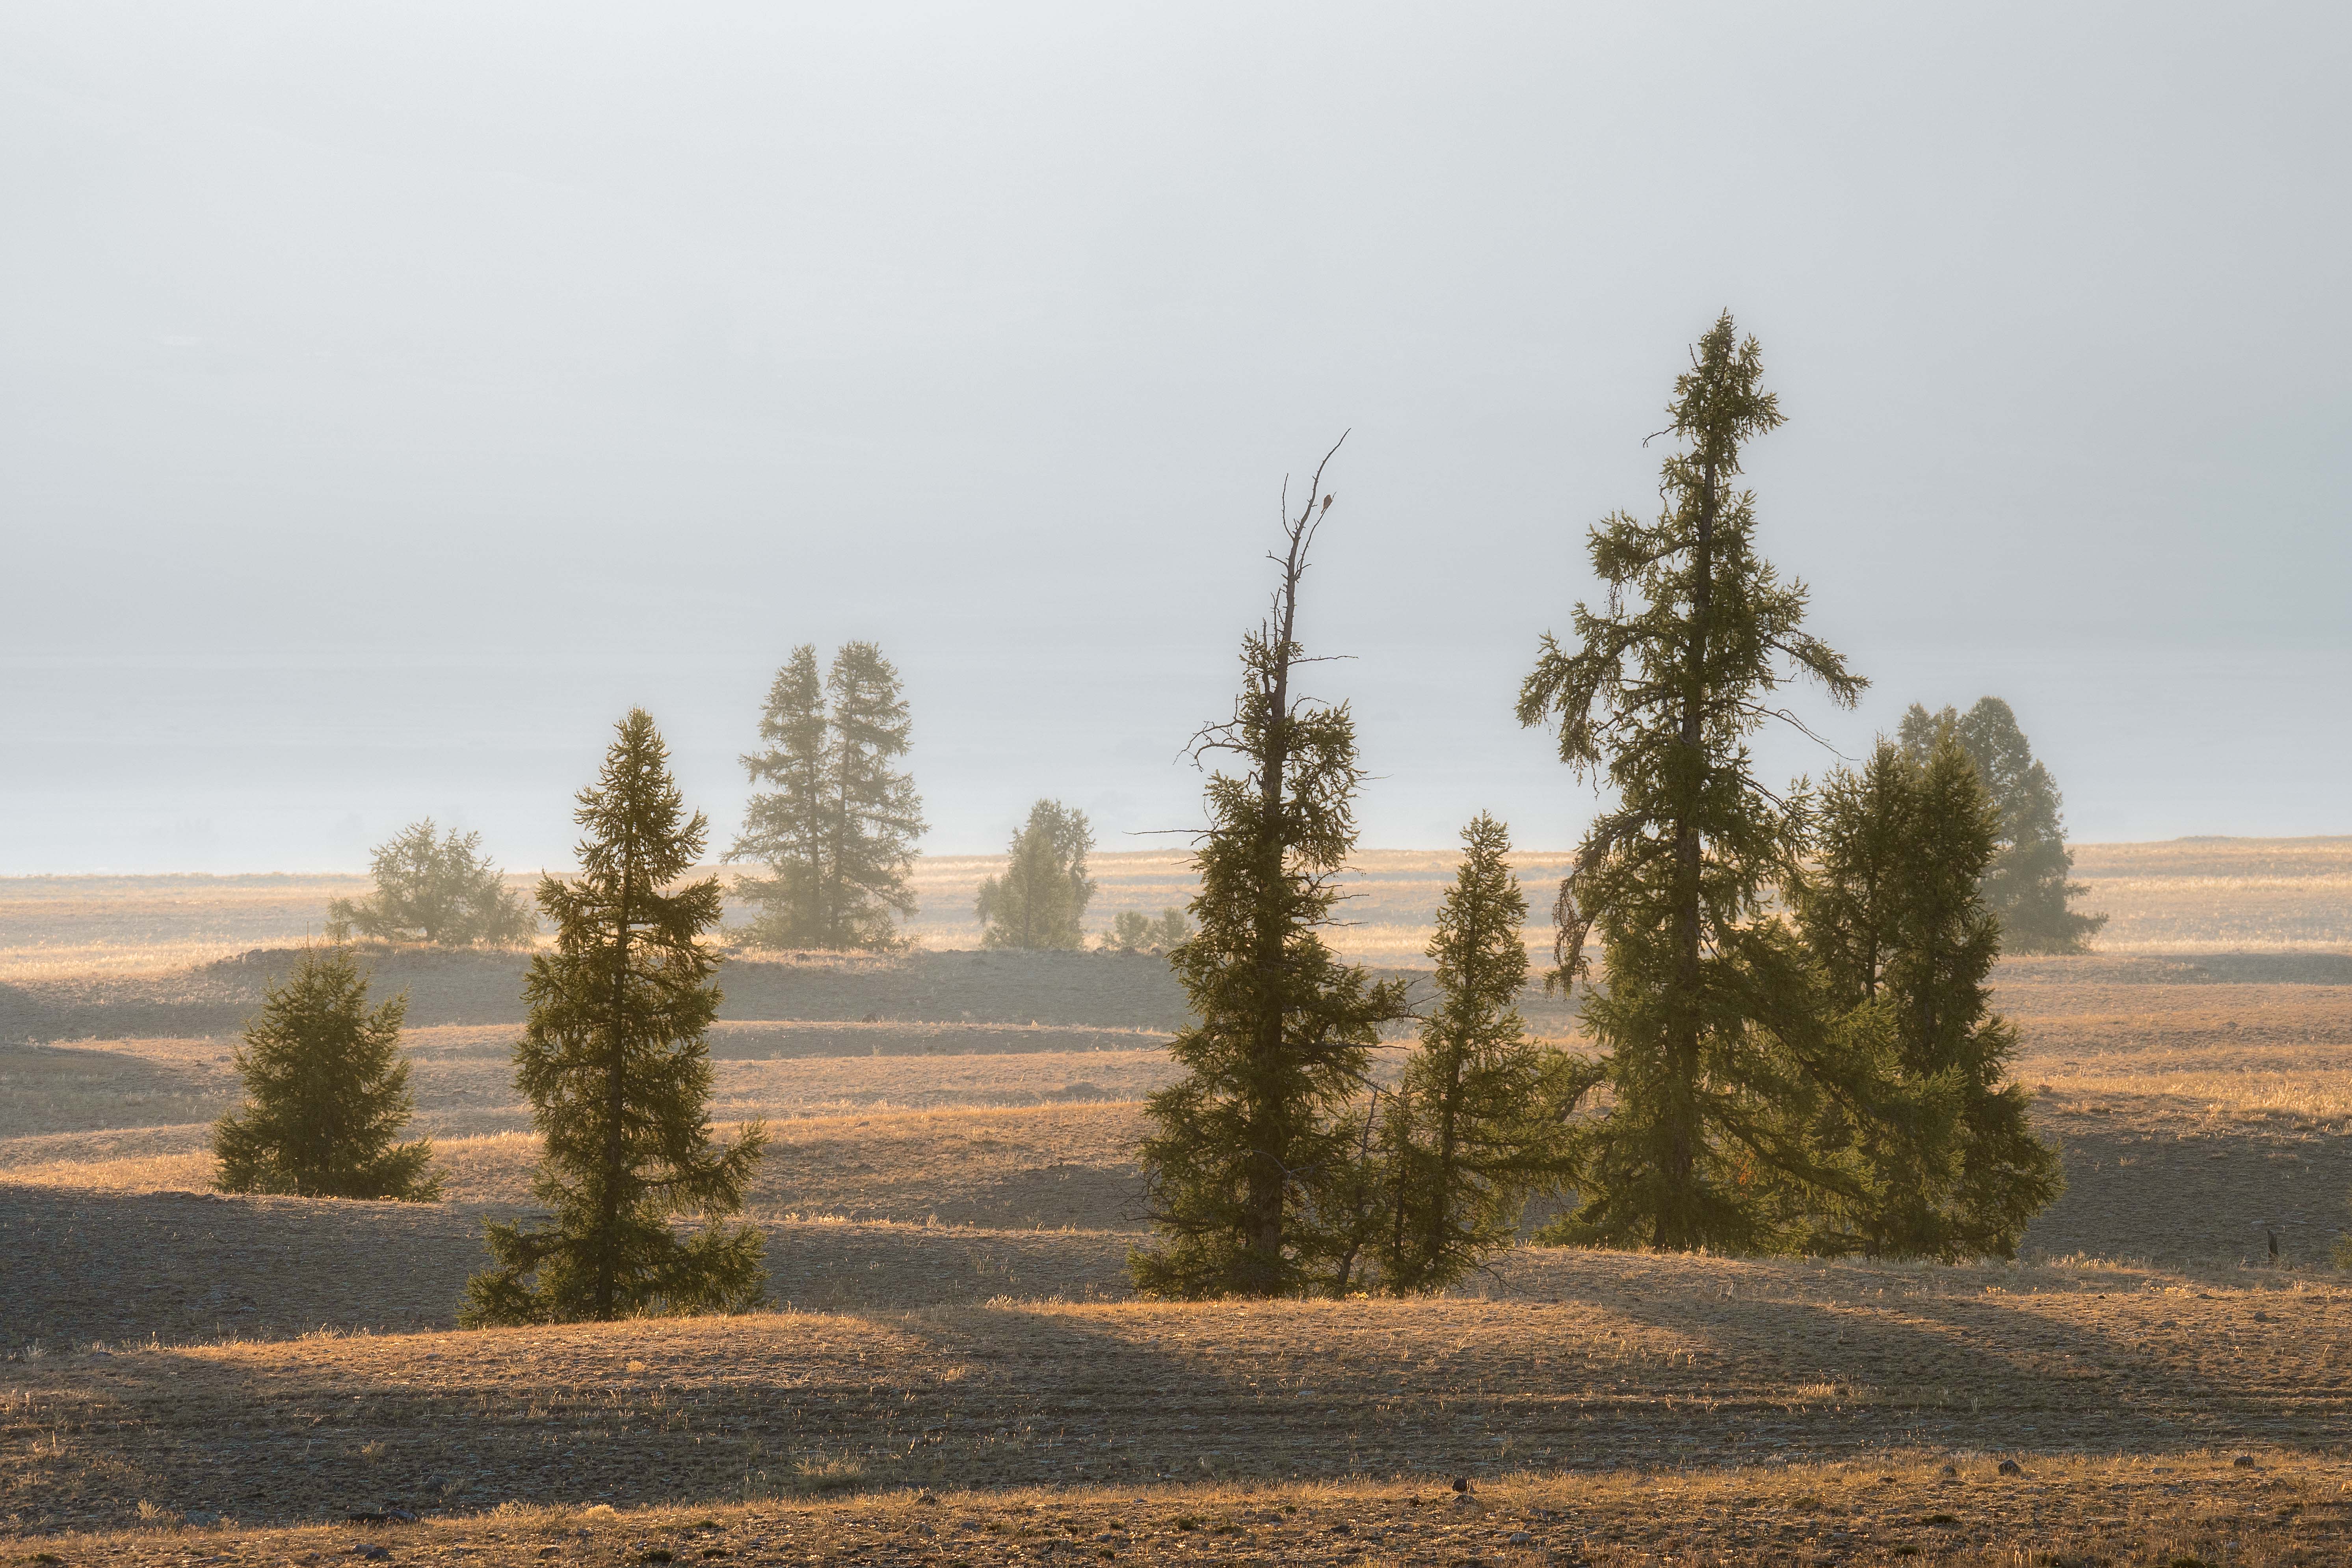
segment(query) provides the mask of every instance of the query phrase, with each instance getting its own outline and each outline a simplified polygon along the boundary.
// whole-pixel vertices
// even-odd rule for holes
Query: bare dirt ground
[[[1016,1302],[552,1329],[241,1341],[56,1353],[0,1367],[7,1437],[0,1504],[34,1530],[124,1528],[150,1509],[278,1522],[387,1509],[479,1510],[512,1501],[650,1505],[820,1489],[994,1488],[1211,1479],[1468,1475],[1483,1482],[1517,1471],[1670,1470],[1790,1458],[1866,1460],[1891,1451],[2021,1456],[2032,1473],[2058,1453],[2332,1452],[2352,1398],[2345,1352],[2352,1291],[2332,1279],[2204,1279],[2117,1268],[1920,1269],[1558,1252],[1515,1260],[1509,1297],[1375,1302],[1172,1305]]]
[[[2338,1562],[2352,1469],[2338,1458],[2277,1453],[2042,1458],[2021,1475],[2002,1475],[1993,1458],[1895,1452],[1855,1463],[1717,1467],[1697,1471],[1526,1472],[1490,1479],[1465,1498],[1437,1477],[1390,1482],[1157,1483],[1151,1487],[1060,1486],[858,1495],[842,1487],[839,1468],[794,1473],[784,1500],[616,1510],[610,1504],[516,1506],[416,1521],[284,1527],[187,1526],[163,1510],[139,1529],[47,1535],[26,1563],[319,1563],[327,1557],[477,1565],[763,1563],[1004,1564],[1038,1562],[1227,1563],[1522,1568],[1565,1563],[1716,1566],[1749,1563],[2095,1564],[2146,1568],[2229,1563],[2252,1568]]]

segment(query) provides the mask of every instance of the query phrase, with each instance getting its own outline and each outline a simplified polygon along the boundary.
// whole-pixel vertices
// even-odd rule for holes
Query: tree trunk
[[[1256,1140],[1246,1199],[1247,1243],[1256,1289],[1269,1294],[1281,1278],[1289,1143],[1286,1112],[1277,1086],[1268,1081],[1278,1072],[1285,1047],[1282,1008],[1264,1005],[1264,1000],[1279,994],[1287,912],[1262,904],[1255,934],[1262,1001],[1255,1025],[1255,1103],[1251,1119]],[[1306,510],[1294,526],[1279,599],[1274,669],[1266,695],[1265,754],[1261,769],[1261,899],[1275,899],[1285,871],[1284,802],[1287,759],[1287,687],[1302,552],[1316,498],[1310,494]]]
[[[1702,1130],[1697,1126],[1696,1090],[1700,1054],[1699,973],[1702,941],[1702,847],[1697,825],[1691,816],[1702,793],[1703,730],[1712,580],[1712,534],[1718,505],[1716,461],[1712,452],[1704,459],[1694,565],[1692,631],[1686,657],[1680,737],[1694,771],[1684,782],[1685,812],[1675,823],[1676,884],[1675,889],[1676,996],[1668,1028],[1665,1201],[1661,1206],[1659,1245],[1681,1250],[1696,1243],[1699,1227],[1695,1171]]]
[[[1456,1178],[1457,1126],[1463,1063],[1460,1042],[1454,1042],[1450,1048],[1449,1072],[1442,1109],[1434,1189],[1430,1205],[1425,1266],[1435,1269],[1444,1255],[1445,1228],[1453,1209]]]
[[[626,1046],[625,1029],[635,862],[633,839],[625,839],[620,896],[617,908],[614,975],[608,1039],[607,1123],[603,1159],[603,1184],[600,1198],[596,1282],[596,1313],[598,1321],[614,1321],[617,1260],[614,1256],[620,1192],[625,1152],[622,1126],[625,1109]]]

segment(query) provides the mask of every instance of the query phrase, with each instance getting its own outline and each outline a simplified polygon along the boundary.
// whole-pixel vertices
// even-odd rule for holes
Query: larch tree
[[[370,1009],[367,981],[348,949],[305,947],[292,974],[268,988],[262,1013],[249,1023],[233,1061],[243,1088],[243,1104],[213,1129],[216,1187],[223,1192],[426,1202],[439,1198],[442,1184],[428,1140],[399,1141],[415,1110],[408,1068],[398,1048],[406,1000],[398,994]]]
[[[820,913],[826,947],[881,949],[898,944],[893,916],[910,916],[917,908],[909,874],[926,825],[912,778],[897,764],[910,747],[910,721],[898,672],[875,644],[852,640],[838,651],[828,674],[830,742],[827,762],[828,843],[821,886]]]
[[[2065,844],[2061,795],[2046,766],[2036,759],[2010,704],[1987,695],[1963,715],[1949,707],[1934,714],[1914,703],[1902,721],[1897,735],[1905,751],[1924,766],[1940,733],[1948,730],[1976,764],[2000,816],[1996,852],[1983,877],[1986,901],[2001,921],[2003,947],[2011,952],[2080,953],[2105,922],[2105,915],[2074,913],[2069,902],[2087,890],[2084,884],[2068,880],[2074,856]]]
[[[912,779],[897,764],[909,748],[910,722],[898,672],[873,643],[845,643],[821,684],[813,645],[798,647],[772,682],[760,724],[763,749],[740,758],[752,782],[776,785],[750,797],[741,830],[725,858],[765,863],[769,875],[739,879],[735,891],[761,910],[742,934],[755,944],[780,948],[883,949],[898,945],[894,919],[916,910],[909,872],[925,824]]]
[[[538,901],[557,928],[554,952],[535,956],[523,988],[530,1018],[515,1053],[517,1077],[546,1146],[533,1194],[552,1214],[546,1225],[492,1223],[487,1232],[494,1267],[470,1280],[461,1321],[470,1325],[614,1320],[625,1317],[748,1310],[761,1301],[764,1276],[761,1231],[720,1223],[738,1209],[765,1140],[760,1122],[748,1123],[730,1144],[718,1143],[707,1121],[712,1080],[705,1037],[721,997],[711,979],[720,961],[701,938],[721,917],[721,891],[715,877],[678,885],[704,849],[708,825],[700,813],[688,817],[653,721],[640,709],[624,718],[595,784],[581,791],[575,819],[583,829],[577,879],[542,879]],[[700,1231],[681,1237],[671,1222],[689,1214],[704,1216]]]
[[[1804,843],[1802,802],[1759,782],[1748,739],[1767,721],[1787,721],[1779,693],[1794,679],[1817,683],[1837,705],[1851,706],[1866,684],[1802,625],[1807,595],[1757,553],[1753,492],[1736,488],[1744,445],[1783,422],[1753,339],[1740,340],[1727,311],[1695,348],[1668,408],[1676,450],[1663,463],[1661,515],[1651,524],[1617,512],[1590,532],[1589,554],[1608,595],[1601,607],[1576,606],[1573,648],[1547,637],[1517,705],[1523,725],[1558,724],[1559,756],[1581,776],[1604,775],[1615,796],[1587,833],[1556,900],[1557,983],[1585,977],[1587,933],[1599,933],[1604,980],[1584,1002],[1584,1026],[1601,1050],[1594,1076],[1612,1091],[1607,1110],[1572,1123],[1577,1205],[1547,1233],[1553,1239],[1609,1246],[1776,1251],[1801,1243],[1787,1224],[1790,1193],[1855,1188],[1853,1170],[1810,1136],[1823,1097],[1849,1094],[1832,1043],[1822,1037],[1808,960],[1782,922],[1763,918],[1769,893],[1790,876]]]
[[[979,890],[975,913],[983,929],[982,944],[990,948],[1076,950],[1085,946],[1084,912],[1097,888],[1087,868],[1087,856],[1095,845],[1087,816],[1055,800],[1041,799],[1033,805],[1027,822],[1012,838],[1004,875],[986,879]]]
[[[1559,1178],[1561,1112],[1583,1087],[1570,1058],[1528,1038],[1517,1002],[1529,968],[1522,932],[1527,901],[1507,863],[1509,842],[1505,826],[1484,812],[1463,831],[1465,856],[1439,910],[1428,954],[1433,960],[1436,999],[1396,1087],[1383,1095],[1380,1127],[1381,1222],[1370,1238],[1381,1289],[1400,1295],[1442,1289],[1514,1244],[1526,1196]]]
[[[1349,710],[1300,697],[1293,682],[1305,655],[1297,637],[1299,588],[1318,526],[1330,506],[1320,465],[1297,513],[1284,501],[1285,551],[1269,617],[1243,641],[1243,683],[1232,717],[1196,734],[1193,756],[1232,759],[1211,775],[1204,794],[1210,820],[1192,855],[1200,889],[1190,907],[1198,930],[1170,955],[1194,1018],[1170,1047],[1183,1076],[1147,1100],[1148,1134],[1139,1151],[1157,1241],[1130,1254],[1130,1273],[1145,1295],[1185,1299],[1312,1295],[1341,1289],[1361,1239],[1360,1194],[1369,1051],[1381,1024],[1406,1015],[1403,989],[1337,960],[1322,938],[1339,896],[1336,881],[1357,838],[1353,805],[1363,780]]]
[[[1921,760],[1883,740],[1861,770],[1839,770],[1824,787],[1814,858],[1793,901],[1849,1049],[1876,1058],[1880,1082],[1872,1111],[1824,1134],[1850,1138],[1870,1175],[1864,1201],[1832,1205],[1819,1215],[1811,1250],[1958,1261],[1985,1255],[2013,1258],[2026,1223],[2057,1196],[2063,1184],[2057,1156],[2032,1133],[2023,1089],[2005,1081],[2015,1032],[1991,1007],[1989,974],[2001,950],[2001,924],[1982,896],[1983,876],[1995,858],[2001,819],[1973,760],[1947,728]]]
[[[761,750],[740,758],[752,783],[775,787],[751,795],[739,835],[724,858],[765,863],[769,874],[740,877],[732,891],[758,907],[760,911],[742,934],[753,945],[787,950],[828,946],[824,895],[830,843],[829,725],[824,686],[813,644],[797,647],[772,681],[760,721]]]
[[[521,898],[506,887],[497,868],[481,850],[479,832],[438,834],[430,818],[414,824],[372,851],[373,896],[361,900],[334,900],[329,905],[327,931],[331,942],[345,942],[352,932],[382,940],[462,946],[476,943],[508,945],[527,942],[538,929]]]

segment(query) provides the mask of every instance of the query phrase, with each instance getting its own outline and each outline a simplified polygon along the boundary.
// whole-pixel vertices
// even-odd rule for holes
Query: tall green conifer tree
[[[1560,757],[1580,773],[1603,773],[1617,798],[1590,829],[1557,900],[1558,981],[1582,975],[1587,931],[1600,934],[1605,979],[1583,1009],[1613,1101],[1605,1113],[1576,1123],[1579,1205],[1552,1233],[1559,1239],[1619,1246],[1760,1250],[1801,1244],[1786,1223],[1790,1190],[1853,1189],[1854,1174],[1810,1137],[1822,1096],[1841,1094],[1839,1066],[1818,1028],[1806,958],[1779,922],[1759,919],[1768,890],[1789,876],[1801,850],[1803,819],[1797,804],[1756,779],[1747,738],[1779,712],[1776,693],[1792,679],[1811,679],[1844,706],[1864,688],[1835,652],[1801,628],[1807,595],[1755,552],[1753,493],[1734,488],[1745,443],[1782,423],[1752,338],[1741,342],[1727,311],[1699,342],[1675,388],[1668,427],[1682,447],[1664,462],[1661,516],[1652,524],[1618,512],[1591,532],[1590,559],[1609,592],[1600,609],[1577,605],[1573,650],[1547,637],[1517,709],[1524,725],[1558,721]]]
[[[1158,1242],[1130,1254],[1130,1271],[1142,1292],[1160,1297],[1293,1296],[1341,1289],[1360,1243],[1361,1097],[1380,1024],[1405,1015],[1403,989],[1338,961],[1321,938],[1339,895],[1334,882],[1357,838],[1352,805],[1362,780],[1349,711],[1299,697],[1292,683],[1304,652],[1297,639],[1298,590],[1318,524],[1330,504],[1318,465],[1305,504],[1292,516],[1285,500],[1286,552],[1269,619],[1243,641],[1243,685],[1233,717],[1196,736],[1195,757],[1223,752],[1238,765],[1212,774],[1205,794],[1211,821],[1192,858],[1201,889],[1190,906],[1199,929],[1170,955],[1196,1019],[1171,1045],[1184,1076],[1148,1100],[1149,1133],[1140,1151]]]
[[[926,825],[912,778],[897,765],[910,745],[910,721],[898,671],[874,644],[853,640],[839,649],[827,677],[831,733],[827,769],[828,839],[820,887],[820,917],[826,947],[877,949],[895,945],[898,940],[892,917],[911,915],[917,908],[909,871]]]
[[[1529,1039],[1516,1005],[1529,968],[1522,934],[1527,902],[1508,865],[1508,831],[1484,812],[1463,830],[1465,856],[1440,909],[1428,953],[1435,964],[1436,1004],[1396,1088],[1384,1096],[1381,1132],[1382,1204],[1372,1240],[1380,1287],[1399,1295],[1444,1288],[1514,1243],[1526,1195],[1559,1176],[1560,1112],[1584,1087],[1569,1058]]]
[[[1880,1081],[1870,1114],[1824,1130],[1832,1141],[1850,1140],[1869,1173],[1865,1198],[1828,1205],[1819,1215],[1812,1249],[1958,1260],[1981,1256],[2013,1257],[2026,1223],[2062,1190],[2057,1157],[2032,1134],[2024,1090],[2004,1081],[2015,1032],[1990,1006],[1990,973],[2000,952],[2000,924],[1982,898],[1982,879],[1995,857],[2001,819],[1973,761],[1947,728],[1921,759],[1883,741],[1862,769],[1833,773],[1823,792],[1815,863],[1799,887],[1795,905],[1850,1051],[1876,1057]]]
[[[776,673],[759,723],[762,749],[740,759],[753,783],[775,786],[749,797],[740,831],[725,858],[764,862],[769,875],[742,877],[734,884],[736,896],[758,904],[761,910],[743,935],[756,945],[782,950],[828,946],[824,891],[830,842],[829,726],[824,689],[814,645],[801,645]]]
[[[718,1222],[738,1209],[765,1139],[760,1123],[748,1124],[730,1145],[716,1144],[707,1121],[712,1078],[704,1037],[721,997],[711,978],[720,960],[700,939],[720,919],[721,893],[715,877],[675,886],[698,861],[706,841],[706,818],[687,815],[652,720],[640,709],[622,721],[597,782],[579,795],[581,876],[572,883],[543,878],[538,901],[557,928],[555,952],[536,956],[524,984],[530,1023],[516,1048],[517,1075],[546,1147],[533,1193],[554,1215],[546,1226],[493,1223],[487,1231],[495,1267],[471,1279],[461,1320],[469,1324],[547,1322],[749,1309],[762,1298],[761,1233]],[[706,1217],[699,1233],[681,1238],[670,1221],[695,1213]]]

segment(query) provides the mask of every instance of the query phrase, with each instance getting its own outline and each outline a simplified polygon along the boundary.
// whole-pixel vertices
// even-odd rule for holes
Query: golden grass
[[[52,877],[0,878],[0,982],[84,976],[156,973],[227,957],[257,946],[288,944],[320,933],[330,900],[363,894],[370,885],[365,878],[350,876],[257,875],[253,876]]]
[[[2032,965],[2015,966],[1997,992],[1997,1003],[2019,1027],[2021,1049],[2012,1068],[2019,1082],[2080,1099],[2174,1102],[2169,1110],[2239,1118],[2287,1114],[2318,1122],[2352,1119],[2352,986],[2224,984],[2100,985],[2039,981]]]
[[[209,1191],[215,1165],[210,1151],[211,1122],[137,1128],[118,1133],[35,1136],[0,1140],[0,1181],[28,1185],[75,1187],[129,1193]]]
[[[319,934],[329,900],[365,892],[367,879],[353,875],[0,878],[0,982],[110,974],[156,973]],[[2352,950],[2352,837],[2296,839],[2192,838],[2145,844],[2075,845],[2075,875],[2089,887],[2079,907],[2110,914],[2097,946],[2106,952]],[[1456,866],[1454,850],[1364,850],[1356,858],[1336,947],[1362,962],[1421,964],[1434,910]],[[914,879],[920,907],[907,933],[934,950],[977,947],[981,932],[971,912],[980,881],[1002,869],[1001,856],[931,856],[917,860]],[[1089,930],[1100,931],[1123,910],[1150,913],[1188,901],[1193,888],[1182,847],[1099,853],[1089,859],[1100,889],[1088,912]],[[1527,931],[1531,952],[1549,952],[1549,889],[1566,868],[1569,851],[1528,850],[1514,858],[1538,921]],[[509,884],[527,892],[537,876],[515,873]],[[741,868],[719,868],[730,880]]]
[[[2295,839],[2191,838],[2145,844],[2075,846],[2074,875],[2089,889],[2076,907],[2111,917],[2095,944],[2105,952],[2169,952],[2343,951],[2352,948],[2352,837]]]
[[[1339,910],[1346,924],[1332,935],[1334,948],[1359,961],[1405,965],[1423,964],[1434,912],[1458,866],[1458,850],[1370,850],[1358,853],[1343,883],[1348,897]],[[1150,915],[1188,903],[1195,889],[1185,849],[1105,852],[1089,857],[1089,869],[1099,888],[1087,913],[1090,932],[1107,929],[1118,913],[1134,911]],[[931,949],[961,949],[979,946],[981,932],[972,910],[982,880],[1003,872],[1002,856],[983,857],[927,857],[918,862],[914,879],[921,906],[907,931]],[[1538,918],[1548,914],[1551,900],[1543,890],[1563,873],[1570,856],[1566,852],[1527,851],[1514,858]],[[1549,954],[1552,931],[1544,924],[1527,932],[1531,951]]]

